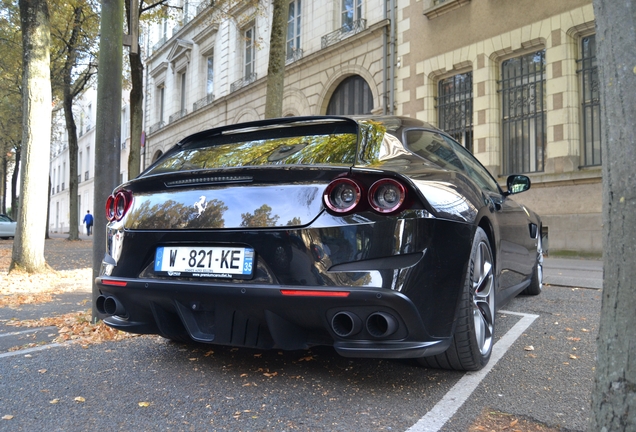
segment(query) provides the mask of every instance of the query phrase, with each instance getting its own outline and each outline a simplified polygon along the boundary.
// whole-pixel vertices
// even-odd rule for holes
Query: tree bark
[[[636,215],[636,172],[633,165],[636,158],[636,140],[633,129],[636,119],[636,13],[636,3],[632,1],[593,0],[597,31],[597,47],[600,82],[602,123],[604,276],[601,317],[597,342],[597,365],[592,401],[592,415],[589,431],[636,431],[636,312]]]
[[[121,113],[123,37],[123,13],[124,7],[123,0],[103,0],[101,4],[100,41],[100,53],[98,75],[95,142],[94,210],[93,269],[93,282],[99,274],[105,251],[107,222],[105,212],[97,209],[103,209],[108,197],[119,183],[121,140]],[[98,320],[98,313],[95,307],[95,302],[100,293],[98,287],[93,283],[92,291],[93,321]]]
[[[74,24],[67,46],[67,53],[63,70],[63,104],[68,141],[69,159],[69,233],[68,240],[79,240],[78,185],[78,146],[77,129],[72,110],[74,97],[72,90],[73,82],[73,69],[76,63],[77,54],[76,47],[79,37],[82,12],[82,6],[80,5],[75,8],[73,16]]]
[[[29,272],[37,272],[46,270],[44,254],[44,226],[42,219],[46,213],[48,198],[47,182],[42,180],[49,178],[49,165],[51,122],[51,104],[52,100],[50,76],[50,24],[48,7],[46,0],[19,0],[23,47],[23,118],[22,159],[20,167],[20,201],[10,271],[19,268]]]
[[[136,178],[140,174],[141,160],[141,137],[143,129],[143,80],[144,66],[141,60],[140,52],[134,53],[130,51],[129,58],[131,79],[130,104],[130,142],[128,164],[128,179]],[[131,25],[130,2],[139,0],[125,0],[126,12],[126,16],[129,32],[131,34]],[[139,7],[136,9],[141,12],[143,8]],[[133,18],[139,20],[139,15]]]
[[[17,219],[18,209],[18,199],[17,192],[18,188],[19,172],[19,168],[21,161],[21,146],[15,149],[15,161],[14,168],[11,180],[11,217],[15,220]]]
[[[274,118],[282,116],[282,111],[286,54],[286,38],[289,4],[289,0],[273,0],[273,13],[268,67],[265,118]]]

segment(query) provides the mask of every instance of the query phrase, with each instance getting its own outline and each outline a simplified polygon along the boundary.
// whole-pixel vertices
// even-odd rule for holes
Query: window
[[[159,123],[162,124],[164,123],[165,98],[165,88],[166,87],[162,86],[158,88],[158,113]]]
[[[184,72],[180,74],[180,111],[181,115],[184,115],[186,111],[186,89],[187,91],[186,82],[186,73],[184,70]]]
[[[601,164],[601,122],[598,69],[596,55],[596,41],[595,35],[585,37],[581,39],[581,58],[579,62],[579,70],[581,86],[582,104],[582,108],[581,112],[582,122],[583,166],[593,166]]]
[[[214,58],[212,55],[207,57],[207,75],[206,90],[206,94],[209,95],[213,94],[214,90]]]
[[[480,162],[461,145],[445,137],[444,138],[454,150],[469,176],[483,189],[496,193],[501,193],[498,184],[488,171]]]
[[[473,96],[472,91],[472,72],[460,74],[441,80],[438,85],[438,98],[437,102],[438,114],[438,122],[439,128],[445,131],[470,151],[473,152],[473,115],[472,100]]]
[[[543,171],[546,139],[545,72],[545,50],[543,50],[507,60],[502,63],[502,79],[501,84],[502,100],[503,152],[504,158],[503,169],[505,173],[526,173]]]
[[[356,26],[356,21],[359,21],[362,17],[362,0],[342,0],[342,27],[343,31],[351,31],[355,30]]]
[[[329,102],[326,115],[346,115],[367,114],[371,113],[373,106],[373,95],[367,82],[361,76],[354,75],[347,78],[340,83],[334,92]]]
[[[301,0],[294,0],[290,2],[289,7],[287,31],[287,39],[286,52],[288,60],[298,58],[301,48]]]
[[[426,160],[444,169],[455,171],[460,171],[464,169],[463,165],[449,144],[441,134],[425,130],[408,130],[406,134],[407,147],[414,153]]]
[[[254,32],[254,27],[251,27],[244,32],[244,77],[247,81],[255,71],[254,69],[255,51],[254,41],[255,37]]]

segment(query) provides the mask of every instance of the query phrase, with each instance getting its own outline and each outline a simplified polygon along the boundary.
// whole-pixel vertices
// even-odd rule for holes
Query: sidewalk
[[[544,274],[543,283],[549,285],[596,289],[602,289],[603,283],[603,260],[587,259],[553,258],[545,257],[543,268]]]

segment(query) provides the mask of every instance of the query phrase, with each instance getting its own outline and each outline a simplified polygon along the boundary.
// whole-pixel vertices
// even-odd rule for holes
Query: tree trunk
[[[51,122],[50,43],[50,27],[48,6],[46,0],[19,0],[23,46],[23,122],[22,155],[20,179],[20,201],[10,270],[19,268],[29,272],[37,272],[46,270],[44,254],[44,225],[41,220],[46,214],[46,207],[48,200],[47,182],[42,180],[49,177],[49,165]]]
[[[68,141],[69,157],[69,231],[68,240],[79,240],[78,185],[78,146],[77,129],[72,110],[74,97],[72,90],[73,80],[73,67],[75,66],[77,54],[76,47],[78,42],[82,13],[82,6],[77,6],[74,11],[74,23],[70,38],[67,42],[67,53],[63,70],[63,104]]]
[[[131,71],[131,81],[132,85],[130,93],[130,143],[128,163],[128,179],[136,178],[140,173],[141,161],[141,138],[143,126],[143,79],[144,67],[139,53],[130,53],[129,56]]]
[[[6,152],[2,156],[2,166],[0,169],[0,173],[2,181],[0,183],[0,199],[1,203],[0,208],[0,213],[6,214],[6,195],[7,187],[6,183],[7,175],[7,165],[8,167]]]
[[[143,78],[144,68],[140,54],[141,48],[140,46],[137,53],[129,52],[130,74],[131,78],[130,105],[130,142],[128,162],[128,179],[136,178],[140,173],[141,161],[141,137],[143,129]],[[126,17],[129,34],[132,34],[132,27],[131,18],[138,20],[140,16],[131,17],[131,1],[140,1],[138,0],[125,0]],[[140,6],[135,9],[141,13],[142,9]]]
[[[268,67],[266,99],[265,118],[274,118],[282,116],[282,111],[286,54],[286,38],[289,4],[289,0],[273,0],[273,13]]]
[[[18,201],[17,190],[19,175],[19,168],[21,161],[21,147],[16,149],[15,156],[15,162],[11,180],[11,216],[14,220],[17,219],[18,209]]]
[[[597,342],[597,362],[595,382],[592,398],[592,416],[589,431],[636,431],[636,312],[636,215],[635,175],[636,143],[633,127],[636,122],[636,16],[636,5],[635,1],[593,0],[596,19],[602,119],[604,277],[601,317]]]
[[[107,221],[105,212],[96,209],[103,209],[108,197],[119,183],[121,140],[121,113],[123,37],[123,0],[102,0],[101,5],[100,42],[100,54],[98,76],[95,141],[94,209],[93,254],[93,281],[99,275],[107,241],[106,232]],[[100,293],[94,282],[92,288],[93,321],[98,320],[98,313],[95,307],[95,302]]]

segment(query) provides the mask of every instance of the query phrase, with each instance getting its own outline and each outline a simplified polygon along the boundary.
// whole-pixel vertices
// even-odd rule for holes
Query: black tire
[[[531,282],[529,286],[520,293],[523,295],[531,295],[533,296],[538,295],[542,292],[543,282],[543,253],[542,246],[541,231],[539,230],[538,238],[537,243],[537,251],[536,262],[533,271]]]
[[[487,364],[490,358],[494,341],[495,315],[495,276],[492,250],[487,236],[482,228],[477,228],[474,238],[468,268],[459,302],[459,309],[452,341],[447,351],[438,355],[417,359],[422,366],[463,371],[474,371],[479,370]]]

